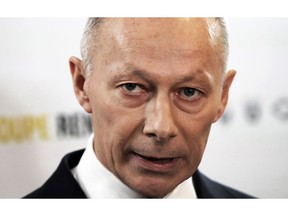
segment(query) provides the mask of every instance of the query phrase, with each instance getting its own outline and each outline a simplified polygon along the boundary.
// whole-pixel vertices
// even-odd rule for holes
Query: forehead
[[[177,67],[180,64],[184,65],[193,61],[193,65],[202,65],[213,67],[217,62],[214,58],[214,54],[213,49],[210,44],[210,40],[207,22],[207,20],[202,18],[120,18],[116,19],[112,18],[107,18],[101,26],[101,51],[97,53],[100,58],[110,59],[114,56],[120,56],[128,61],[134,61],[145,58],[154,63],[158,60],[162,62],[171,65],[175,62],[177,62]]]
[[[139,48],[143,45],[147,48],[155,49],[172,50],[178,51],[183,53],[188,52],[191,50],[204,51],[208,51],[210,48],[209,34],[206,19],[198,18],[128,18],[108,19],[103,24],[101,33],[104,40],[112,42],[113,41],[121,47],[126,48],[135,46]]]
[[[108,18],[100,25],[100,49],[95,53],[93,63],[95,67],[109,67],[113,68],[122,67],[125,65],[129,65],[152,72],[159,75],[163,74],[167,79],[169,74],[174,77],[176,74],[185,76],[196,71],[209,71],[211,74],[218,71],[218,62],[215,57],[213,49],[210,44],[210,39],[206,19],[162,18],[120,18],[116,19],[112,18]],[[99,72],[104,70],[98,69]]]

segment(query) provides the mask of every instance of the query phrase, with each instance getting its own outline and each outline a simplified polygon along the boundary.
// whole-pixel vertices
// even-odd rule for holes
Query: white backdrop
[[[68,60],[71,55],[80,56],[80,41],[86,19],[82,18],[14,18],[1,18],[0,23],[0,198],[14,198],[21,197],[42,184],[51,174],[55,170],[63,155],[75,149],[84,148],[90,132],[87,120],[88,116],[82,111],[75,98],[69,73]],[[205,155],[199,169],[212,178],[226,184],[258,197],[267,198],[288,198],[288,188],[286,184],[288,180],[288,78],[287,70],[288,54],[288,19],[282,18],[227,18],[230,44],[229,68],[235,68],[238,73],[231,90],[229,105],[224,118],[213,126]]]

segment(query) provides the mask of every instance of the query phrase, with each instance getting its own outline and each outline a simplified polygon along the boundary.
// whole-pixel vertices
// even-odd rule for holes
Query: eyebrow
[[[153,82],[153,80],[146,70],[145,70],[138,68],[135,67],[131,65],[125,65],[122,67],[118,67],[117,70],[117,74],[115,74],[113,80],[118,80],[122,78],[123,77],[128,77],[135,76],[145,80],[145,81],[149,82]]]
[[[201,70],[196,70],[196,73],[195,71],[194,75],[189,76],[185,76],[180,79],[179,82],[180,83],[189,82],[197,80],[197,82],[198,82],[207,87],[211,88],[212,86],[211,81],[212,83],[212,79],[210,75],[206,73],[205,73]]]
[[[152,79],[152,78],[147,71],[139,68],[133,67],[135,66],[128,64],[130,65],[124,65],[123,67],[119,67],[117,73],[114,77],[113,80],[118,80],[122,78],[123,77],[128,77],[135,76],[140,78],[150,83],[153,83],[154,79]],[[212,87],[211,80],[211,76],[208,75],[201,70],[197,70],[189,75],[183,76],[175,80],[176,85],[182,83],[195,81],[195,80],[201,84],[201,85],[210,90]]]

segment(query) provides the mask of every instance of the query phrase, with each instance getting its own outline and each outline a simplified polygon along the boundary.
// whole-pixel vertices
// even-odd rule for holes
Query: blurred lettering
[[[246,102],[246,105],[244,110],[246,119],[250,122],[253,123],[255,123],[259,121],[262,113],[261,110],[261,108],[260,103],[255,100],[251,101]]]
[[[281,97],[283,98],[278,99],[274,104],[272,108],[272,111],[273,113],[276,118],[283,121],[287,121],[288,119],[288,98],[287,98]]]
[[[2,143],[15,142],[19,143],[20,142],[28,141],[32,140],[35,136],[39,136],[37,137],[42,140],[48,140],[47,119],[45,115],[40,115],[42,116],[35,116],[13,117],[0,117],[0,142]]]
[[[79,113],[75,113],[71,114],[59,114],[56,118],[57,131],[57,135],[59,138],[68,137],[81,137],[89,135],[92,133],[92,127],[90,118],[87,114]]]

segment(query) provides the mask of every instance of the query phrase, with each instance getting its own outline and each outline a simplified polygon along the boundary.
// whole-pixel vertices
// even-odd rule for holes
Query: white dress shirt
[[[79,164],[75,168],[71,170],[75,178],[84,192],[88,198],[144,198],[140,194],[134,191],[122,182],[112,173],[105,167],[101,163],[96,156],[93,149],[93,144],[94,134],[92,134],[89,139],[88,144],[81,158]],[[197,198],[194,187],[192,181],[192,176],[180,184],[172,191],[163,198],[167,199],[172,198]]]

